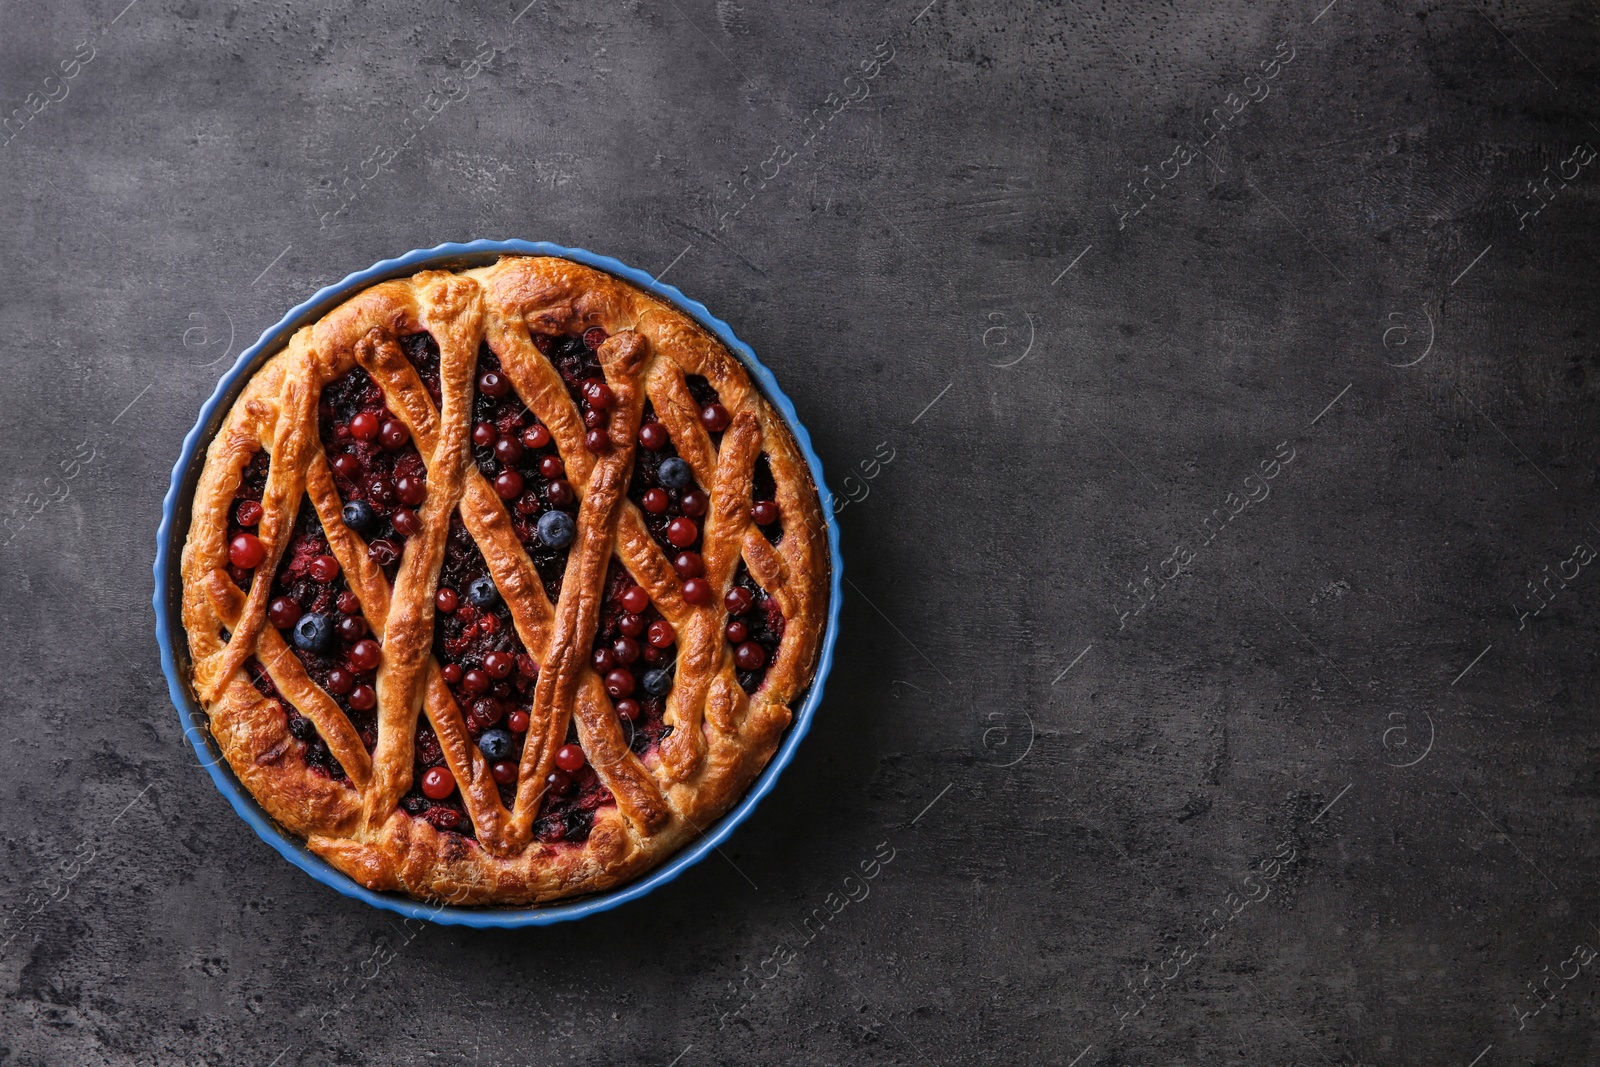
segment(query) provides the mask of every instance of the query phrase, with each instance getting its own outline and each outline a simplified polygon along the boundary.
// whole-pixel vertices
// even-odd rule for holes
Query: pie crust
[[[181,562],[193,687],[222,753],[240,781],[277,822],[361,886],[461,905],[530,904],[593,893],[633,880],[698,837],[742,796],[770,759],[813,677],[827,618],[830,562],[821,503],[806,462],[788,428],[725,346],[683,312],[608,274],[562,258],[506,256],[489,267],[426,272],[369,287],[303,329],[253,374],[208,447]],[[521,642],[515,690],[483,714],[519,710],[527,716],[514,784],[498,784],[478,743],[485,721],[439,659],[441,568],[475,550],[493,581],[508,643]],[[425,466],[426,497],[405,522],[413,530],[391,559],[343,521],[351,479],[336,471],[328,442],[356,445],[322,393],[331,386],[356,396],[364,372]],[[575,500],[566,510],[577,522],[563,569],[542,577],[524,535],[537,515],[517,512],[533,491],[505,501],[472,434],[484,400],[480,359],[493,359],[524,413],[501,422],[545,426]],[[321,660],[268,620],[268,606],[293,571],[302,597],[325,596],[305,579],[295,537],[318,522],[346,593],[353,594],[382,660],[365,678],[377,705],[364,718],[325,687],[327,662],[347,664],[350,644],[339,637]],[[676,636],[657,737],[646,741],[618,712],[595,660],[596,630],[616,624],[617,567],[649,594],[651,617],[665,619]],[[670,551],[635,498],[646,457],[639,433],[648,404],[708,504],[696,523],[709,604],[690,605]],[[773,646],[757,682],[737,665],[725,595],[739,581],[765,606]],[[588,816],[544,816],[557,754],[573,731],[586,759]],[[599,445],[585,440],[586,394],[547,352],[596,360],[610,392]],[[419,740],[455,780],[459,827],[418,798]],[[241,518],[260,515],[251,529],[266,557],[248,571],[229,560]],[[247,469],[259,472],[261,451],[269,455],[257,509],[241,508]],[[725,413],[726,428],[715,434],[698,398],[710,387]],[[761,491],[782,516],[779,534],[751,517]],[[424,369],[407,353],[437,349],[437,371]],[[456,646],[489,625],[459,621]],[[566,832],[588,818],[587,836]],[[483,667],[470,653],[457,668]]]

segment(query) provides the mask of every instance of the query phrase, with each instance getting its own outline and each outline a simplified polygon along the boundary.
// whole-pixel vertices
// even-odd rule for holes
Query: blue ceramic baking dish
[[[189,506],[207,446],[221,420],[258,365],[283,348],[295,330],[314,321],[352,295],[376,283],[428,269],[460,269],[487,265],[503,254],[560,256],[615,275],[673,304],[713,333],[741,360],[761,390],[787,422],[807,460],[824,504],[832,500],[808,433],[772,374],[726,324],[680,291],[610,257],[544,242],[480,240],[421,249],[378,263],[325,288],[289,312],[238,358],[200,410],[198,421],[185,438],[163,506],[154,565],[154,611],[163,669],[184,731],[220,791],[256,833],[295,866],[344,895],[403,915],[445,924],[505,928],[548,924],[582,918],[644,896],[672,879],[720,845],[772,789],[808,731],[821,699],[837,641],[842,575],[839,528],[830,507],[825,506],[832,568],[829,616],[815,677],[778,751],[742,801],[692,845],[643,878],[605,894],[538,908],[468,908],[423,904],[399,895],[369,891],[312,853],[277,826],[237,780],[210,736],[205,712],[196,702],[187,679],[188,651],[181,620],[181,552],[190,522]]]

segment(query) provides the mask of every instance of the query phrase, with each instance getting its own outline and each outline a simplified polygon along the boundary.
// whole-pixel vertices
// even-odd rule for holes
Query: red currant
[[[646,644],[643,650],[643,659],[645,663],[652,665],[659,665],[665,658],[665,653],[662,649],[650,644]]]
[[[612,649],[618,663],[625,666],[634,662],[638,659],[640,652],[640,645],[634,638],[626,636],[620,636],[613,642]]]
[[[397,419],[390,419],[381,424],[379,435],[380,444],[387,450],[396,450],[404,446],[410,439],[410,433],[406,425]]]
[[[413,537],[420,533],[423,528],[422,521],[415,511],[407,508],[400,508],[391,517],[391,522],[398,534],[407,537]]]
[[[598,350],[608,337],[607,331],[599,327],[592,327],[584,331],[582,337],[586,346],[594,350]]]
[[[264,513],[264,509],[260,503],[250,500],[245,500],[238,505],[235,515],[240,526],[252,527],[258,524]]]
[[[465,672],[461,683],[467,693],[475,695],[484,693],[490,688],[491,680],[485,672],[477,669],[470,669]]]
[[[591,429],[586,433],[584,441],[586,450],[593,454],[600,455],[607,452],[610,445],[609,438],[603,429]]]
[[[326,688],[328,692],[336,696],[348,695],[355,687],[354,677],[350,672],[336,668],[329,672],[326,682]]]
[[[630,722],[637,720],[642,712],[639,703],[635,700],[628,698],[616,702],[615,709],[619,717]]]
[[[356,710],[365,711],[373,709],[376,704],[376,696],[374,690],[370,685],[356,685],[350,692],[347,699],[351,707]]]
[[[524,477],[516,469],[505,469],[495,478],[494,485],[496,493],[504,500],[510,501],[520,496],[525,487]]]
[[[630,696],[634,690],[635,684],[633,676],[630,672],[616,668],[605,675],[604,682],[607,693],[614,699]]]
[[[670,505],[670,499],[667,493],[659,488],[652,488],[643,493],[642,504],[645,510],[653,514],[660,514],[665,512]]]
[[[365,637],[368,631],[368,626],[364,618],[354,615],[349,615],[340,620],[337,626],[340,637],[346,641],[354,643]]]
[[[703,424],[707,430],[714,433],[726,430],[731,421],[731,416],[724,406],[719,403],[712,403],[703,408],[700,415]]]
[[[642,425],[639,432],[639,441],[641,446],[652,451],[659,451],[667,445],[669,438],[667,430],[661,423],[652,421]]]
[[[296,601],[288,597],[279,597],[270,602],[268,609],[268,617],[272,625],[280,629],[286,629],[293,626],[302,615],[302,609]]]
[[[569,481],[559,478],[548,483],[546,491],[546,497],[551,506],[561,508],[571,505],[575,500],[575,493]]]
[[[459,596],[454,589],[447,587],[442,587],[437,590],[435,601],[437,609],[442,613],[449,614],[455,611],[459,602]]]
[[[261,564],[267,556],[266,546],[254,535],[249,533],[241,533],[232,539],[229,548],[229,558],[232,564],[244,570],[250,570]]]
[[[599,429],[606,425],[606,416],[604,412],[594,408],[590,408],[583,413],[582,418],[586,429]]]
[[[551,437],[548,429],[542,424],[536,423],[526,428],[522,433],[521,439],[524,446],[529,449],[539,449],[549,444]]]
[[[431,767],[422,776],[421,789],[425,796],[434,800],[444,800],[454,792],[456,785],[455,781],[448,770],[443,767]]]
[[[523,445],[514,437],[507,436],[498,440],[494,446],[495,457],[503,464],[509,466],[516,464],[524,455]]]
[[[515,733],[521,734],[526,732],[529,726],[530,719],[527,710],[517,709],[512,711],[507,715],[506,722],[508,729]]]
[[[618,629],[624,634],[631,637],[636,637],[644,632],[645,625],[641,616],[630,613],[624,613],[619,616],[617,621]]]
[[[477,630],[484,635],[492,635],[500,629],[500,623],[498,617],[491,612],[484,612],[477,621]]]
[[[666,532],[666,539],[673,545],[680,548],[686,548],[694,543],[699,537],[699,529],[692,519],[680,516],[669,523]]]
[[[684,515],[695,517],[703,516],[708,508],[708,498],[703,491],[696,489],[683,494],[680,501],[680,509]]]
[[[427,489],[425,480],[421,475],[403,474],[396,478],[394,484],[394,494],[399,501],[407,506],[414,507],[419,505],[426,499]]]
[[[552,454],[548,454],[541,457],[539,461],[539,473],[547,479],[556,479],[561,478],[564,472],[564,466],[559,456]]]
[[[657,619],[649,624],[647,636],[648,643],[655,648],[666,648],[671,646],[675,643],[676,635],[671,623],[664,619]]]
[[[503,711],[498,701],[488,698],[478,699],[473,703],[470,717],[474,719],[484,728],[491,726],[500,721]]]
[[[567,795],[572,787],[571,777],[562,770],[553,770],[546,778],[547,791],[553,796],[560,797]]]
[[[754,602],[754,596],[747,588],[740,586],[732,586],[725,595],[725,605],[729,615],[741,615],[749,611]]]
[[[472,433],[472,440],[475,446],[482,447],[491,447],[495,444],[498,437],[498,432],[492,424],[487,422],[480,422],[474,425]]]
[[[372,412],[361,412],[350,421],[350,432],[356,439],[369,441],[378,436],[380,429],[380,423],[377,415]]]
[[[745,641],[737,646],[735,650],[735,661],[739,668],[746,671],[754,671],[760,669],[766,662],[766,652],[760,645],[752,641]]]
[[[704,572],[703,560],[699,553],[688,551],[679,554],[674,560],[673,564],[675,572],[682,578],[692,578],[701,576]]]
[[[594,650],[591,657],[592,666],[598,672],[603,674],[615,668],[616,664],[615,655],[609,647],[601,646]]]
[[[485,395],[496,398],[505,397],[511,390],[511,384],[504,376],[493,370],[482,373],[478,380],[479,391]]]
[[[359,671],[370,671],[375,669],[381,661],[381,649],[376,641],[368,639],[359,641],[349,650],[349,662]]]
[[[685,602],[697,606],[703,606],[712,602],[713,596],[713,591],[710,583],[702,578],[692,578],[683,582],[682,595]]]
[[[347,589],[338,594],[336,604],[339,611],[345,614],[359,614],[361,609],[359,600],[354,592]]]
[[[725,633],[728,642],[736,645],[746,640],[748,636],[748,627],[745,622],[735,619],[727,624]]]
[[[333,468],[337,474],[349,480],[354,480],[361,472],[363,468],[360,460],[355,455],[346,453],[338,456],[333,460]]]
[[[570,774],[578,771],[587,763],[586,757],[581,747],[575,744],[567,744],[560,747],[555,754],[555,762],[558,768]]]
[[[779,518],[779,510],[775,501],[769,500],[762,500],[754,503],[751,509],[751,518],[758,525],[765,526],[773,524]]]
[[[497,761],[491,767],[491,773],[497,784],[504,785],[514,784],[518,777],[518,766],[510,761]]]
[[[496,651],[487,654],[484,659],[484,670],[493,678],[502,680],[510,676],[515,666],[514,658],[508,653]]]
[[[620,598],[621,606],[629,612],[637,614],[642,613],[649,607],[650,601],[649,594],[642,586],[632,585],[623,592]]]
[[[458,683],[462,680],[463,672],[459,664],[454,663],[450,663],[443,666],[441,670],[441,674],[445,682],[450,685],[454,685]]]
[[[308,571],[313,578],[320,582],[327,583],[337,578],[340,572],[339,562],[331,555],[323,554],[313,558],[307,566]]]

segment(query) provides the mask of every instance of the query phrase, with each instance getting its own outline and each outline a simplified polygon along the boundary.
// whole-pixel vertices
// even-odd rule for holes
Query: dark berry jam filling
[[[577,844],[586,840],[592,830],[594,815],[597,810],[614,802],[614,797],[601,783],[593,768],[586,761],[578,744],[575,725],[569,725],[566,741],[557,753],[557,766],[547,777],[541,805],[533,827],[535,838],[545,844],[564,842]]]
[[[691,374],[685,376],[685,382],[696,403],[702,424],[708,432],[715,447],[719,448],[723,434],[731,420],[730,415],[721,404],[719,394],[705,377]]]
[[[388,410],[381,388],[358,366],[324,387],[319,404],[319,422],[322,444],[333,470],[336,486],[345,505],[345,522],[367,542],[369,555],[382,568],[390,583],[394,581],[406,540],[420,530],[418,510],[427,496],[425,464],[403,423]]]
[[[778,600],[766,593],[751,577],[741,561],[732,586],[725,599],[729,612],[726,636],[730,644],[734,646],[737,679],[746,693],[753,693],[763,683],[783,636],[785,621]]]
[[[646,402],[628,493],[629,499],[642,511],[649,533],[671,560],[683,553],[693,554],[697,560],[702,546],[702,524],[709,506],[709,495],[699,485],[687,463],[679,456],[664,424],[656,420],[652,404]],[[696,577],[678,568],[682,577]],[[663,479],[663,465],[668,467],[668,477]]]
[[[228,571],[234,582],[247,592],[253,580],[254,567],[242,567],[232,558],[239,554],[233,547],[243,535],[254,538],[263,514],[261,503],[270,467],[270,454],[263,449],[256,452],[242,470],[240,483],[236,489],[230,509],[226,543],[230,556]],[[249,563],[249,556],[241,556],[245,561]]]
[[[428,772],[435,770],[448,777],[442,748],[430,725],[425,718],[419,717],[415,746],[415,762],[411,787],[400,801],[400,806],[407,814],[426,820],[438,831],[455,833],[467,838],[475,839],[475,830],[458,790],[453,790],[443,799],[431,798],[424,793]]]
[[[474,738],[518,712],[527,713],[539,671],[515,630],[509,609],[497,591],[481,553],[457,513],[452,518],[436,596],[434,651],[456,700],[466,714],[467,725]],[[516,722],[514,751],[520,752],[521,734],[527,729],[524,718]]]
[[[377,742],[375,672],[381,658],[381,648],[362,613],[360,605],[332,554],[316,512],[308,499],[303,502],[273,582],[268,609],[268,621],[279,629],[312,680],[333,698],[355,728],[368,752],[374,751]],[[318,767],[313,751],[327,752],[312,723],[289,707],[290,731],[308,745],[308,762]],[[331,776],[343,779],[344,773],[333,760]]]
[[[399,342],[403,352],[420,377],[436,408],[442,407],[441,364],[441,354],[437,344],[431,334],[423,332],[402,337]]]
[[[601,678],[615,706],[623,732],[633,752],[641,757],[660,743],[670,730],[663,721],[667,695],[675,678],[676,634],[670,623],[663,618],[621,562],[613,556],[609,566],[591,656],[591,665]]]
[[[506,504],[517,536],[533,562],[551,603],[559,598],[571,539],[554,536],[548,541],[540,535],[540,522],[548,513],[564,513],[574,529],[578,501],[549,430],[524,406],[501,371],[500,361],[486,345],[480,348],[478,388],[474,405],[473,456],[479,470]]]
[[[752,517],[758,528],[770,543],[777,544],[781,537],[784,529],[781,513],[776,502],[777,487],[767,453],[762,452],[757,458],[753,471],[752,494]]]
[[[556,368],[579,411],[585,430],[585,448],[592,453],[600,456],[611,450],[607,428],[615,397],[606,381],[596,352],[608,337],[605,330],[595,326],[578,335],[534,336],[535,344]]]

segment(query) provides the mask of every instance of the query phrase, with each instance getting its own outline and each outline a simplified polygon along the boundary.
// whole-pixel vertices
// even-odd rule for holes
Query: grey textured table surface
[[[0,689],[6,725],[0,804],[0,1064],[818,1063],[1569,1065],[1600,1062],[1596,815],[1596,420],[1597,10],[1581,3],[1395,2],[754,5],[733,0],[257,6],[117,0],[8,8],[0,37],[4,204]],[[285,863],[237,819],[188,751],[165,691],[152,632],[150,556],[168,470],[201,402],[240,349],[318,285],[396,253],[446,240],[515,236],[586,246],[658,273],[727,318],[772,367],[808,425],[840,497],[847,575],[841,650],[815,730],[775,792],[723,850],[648,899],[573,925],[510,933],[409,926],[325,889]]]

